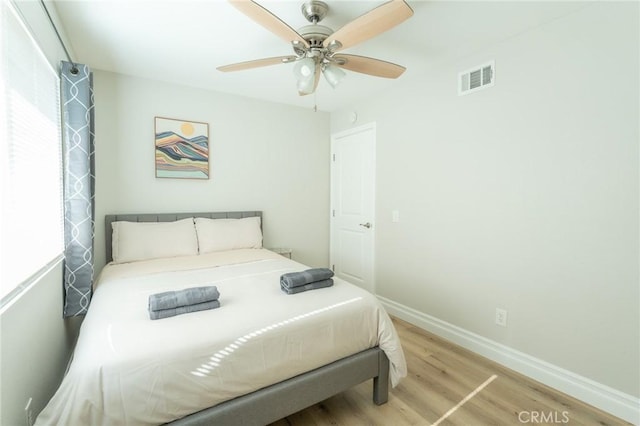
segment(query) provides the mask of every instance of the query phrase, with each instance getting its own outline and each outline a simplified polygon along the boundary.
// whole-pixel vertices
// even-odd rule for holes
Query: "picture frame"
[[[201,179],[209,179],[209,130],[208,123],[155,116],[155,168],[156,178]]]

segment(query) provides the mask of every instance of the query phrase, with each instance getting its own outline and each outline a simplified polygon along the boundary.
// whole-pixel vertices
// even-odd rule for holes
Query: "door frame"
[[[370,221],[374,224],[371,230],[371,260],[370,271],[372,293],[375,295],[377,290],[375,269],[376,261],[376,199],[377,189],[376,185],[377,143],[377,131],[376,122],[372,122],[331,134],[330,165],[330,195],[329,216],[330,226],[329,257],[331,269],[335,270],[335,242],[334,235],[335,229],[334,218],[335,194],[335,182],[336,174],[334,165],[335,157],[335,148],[340,139],[351,135],[368,131],[372,131],[373,136],[371,157],[373,162],[371,182],[372,186],[372,208]]]

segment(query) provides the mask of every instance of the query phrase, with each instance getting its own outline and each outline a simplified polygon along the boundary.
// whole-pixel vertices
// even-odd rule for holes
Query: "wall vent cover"
[[[458,95],[465,95],[481,89],[493,86],[495,81],[495,62],[492,61],[460,73],[459,72],[458,79],[459,84],[458,87]]]

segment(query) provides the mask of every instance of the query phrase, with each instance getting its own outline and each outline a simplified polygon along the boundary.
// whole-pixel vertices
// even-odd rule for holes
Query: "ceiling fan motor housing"
[[[312,24],[299,28],[298,33],[309,43],[309,47],[314,48],[320,48],[325,39],[335,32],[330,28],[318,24],[328,14],[329,6],[325,3],[318,0],[311,0],[303,4],[301,8],[303,16]]]
[[[330,36],[334,32],[331,28],[321,25],[315,24],[303,26],[298,31],[301,36],[308,42],[310,47],[322,47],[322,44],[326,38]]]

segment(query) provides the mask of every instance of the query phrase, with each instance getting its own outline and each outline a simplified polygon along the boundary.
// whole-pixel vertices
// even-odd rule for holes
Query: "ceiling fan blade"
[[[272,13],[254,1],[250,0],[228,0],[234,7],[260,25],[274,34],[289,42],[298,41],[306,47],[309,47],[308,42],[296,31]]]
[[[226,65],[218,67],[216,68],[220,71],[227,72],[238,71],[255,68],[285,63],[291,62],[295,60],[297,56],[282,56],[278,57],[274,57],[248,61]]]
[[[348,23],[324,40],[323,46],[328,47],[333,41],[337,41],[342,45],[333,51],[337,51],[348,48],[378,35],[398,25],[413,15],[413,11],[409,5],[403,0],[392,0],[377,7]]]
[[[348,70],[375,76],[394,79],[403,74],[406,69],[405,67],[389,62],[368,57],[348,54],[338,54],[333,56],[333,58],[338,60],[336,65],[340,67]],[[345,64],[340,64],[341,60],[345,60]]]

